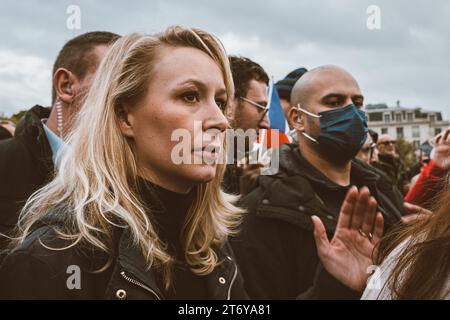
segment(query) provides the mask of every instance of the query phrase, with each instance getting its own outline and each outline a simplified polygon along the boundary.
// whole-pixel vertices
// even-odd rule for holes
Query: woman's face
[[[177,192],[186,193],[195,185],[212,180],[216,172],[216,165],[214,161],[219,154],[209,151],[213,149],[218,150],[222,144],[224,130],[228,127],[228,123],[222,111],[228,99],[222,73],[218,65],[205,53],[198,49],[183,47],[167,47],[162,49],[157,58],[152,73],[146,96],[136,105],[126,107],[127,121],[121,124],[122,132],[134,140],[138,165],[142,176],[167,189]],[[180,150],[181,144],[186,152],[182,154],[189,163],[177,164],[172,152],[177,145],[176,150]],[[184,129],[182,134],[183,138],[172,139],[172,134],[177,130]],[[194,131],[194,120],[197,124]],[[179,155],[180,151],[173,153]],[[210,133],[215,130],[215,134]]]

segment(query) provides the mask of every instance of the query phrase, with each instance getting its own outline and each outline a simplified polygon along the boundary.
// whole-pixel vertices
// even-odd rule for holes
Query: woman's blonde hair
[[[36,192],[28,201],[21,213],[18,228],[19,235],[12,243],[12,247],[21,244],[30,233],[34,224],[46,217],[51,210],[62,204],[69,209],[63,211],[64,225],[55,227],[59,237],[70,240],[70,246],[58,249],[66,249],[81,242],[89,244],[108,254],[109,259],[105,267],[112,263],[112,227],[128,227],[133,244],[139,247],[149,267],[158,266],[164,270],[166,287],[170,286],[170,269],[173,259],[166,250],[166,245],[159,238],[149,217],[148,204],[144,204],[138,193],[138,170],[132,142],[122,135],[119,125],[123,103],[133,104],[145,95],[151,79],[153,65],[161,49],[169,47],[192,47],[207,53],[217,64],[222,71],[229,102],[232,98],[234,89],[228,59],[223,47],[217,38],[205,31],[177,26],[172,26],[161,34],[151,35],[131,34],[123,37],[114,44],[101,64],[86,100],[76,119],[74,128],[67,141],[70,146],[65,152],[54,180]],[[215,179],[197,186],[196,196],[185,221],[182,238],[185,246],[185,259],[194,273],[204,275],[210,273],[219,261],[212,247],[223,243],[239,223],[241,210],[231,204],[236,198],[221,191],[221,182],[225,169],[225,165],[218,165]]]

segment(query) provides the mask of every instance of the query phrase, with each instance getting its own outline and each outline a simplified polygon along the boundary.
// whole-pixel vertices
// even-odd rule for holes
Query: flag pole
[[[272,103],[272,96],[274,88],[274,78],[272,75],[269,80],[269,89],[268,96],[269,98],[267,108],[268,106],[269,110],[268,112],[270,112],[270,108]],[[267,129],[263,129],[262,133],[261,133],[259,146],[258,151],[258,159],[259,159],[263,156],[264,141]]]

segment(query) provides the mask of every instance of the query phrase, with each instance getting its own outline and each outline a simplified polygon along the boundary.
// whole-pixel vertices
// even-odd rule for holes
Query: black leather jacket
[[[155,273],[153,269],[148,270],[141,252],[136,247],[132,246],[127,231],[116,230],[115,234],[113,259],[111,265],[107,269],[100,272],[94,272],[103,267],[107,259],[104,253],[99,252],[87,246],[79,244],[67,249],[57,251],[46,248],[42,244],[54,248],[61,248],[67,246],[68,242],[57,237],[53,226],[45,224],[35,229],[22,245],[12,251],[5,259],[0,268],[0,299],[141,299],[158,300],[165,299],[155,280]],[[206,276],[208,299],[248,299],[243,286],[243,280],[236,265],[230,245],[226,243],[215,249],[220,262],[211,274]],[[74,278],[76,271],[79,276],[78,281]]]

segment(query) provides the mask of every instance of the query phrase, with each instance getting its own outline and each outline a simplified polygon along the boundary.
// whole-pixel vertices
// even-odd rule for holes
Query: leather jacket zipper
[[[237,276],[238,270],[238,268],[236,264],[234,264],[235,268],[234,274],[232,280],[228,289],[227,300],[231,300],[231,290],[235,280]]]
[[[155,296],[158,300],[161,300],[160,296],[153,290],[147,286],[136,280],[131,277],[124,272],[126,271],[123,271],[120,273],[123,278],[128,282],[145,290],[149,292]]]

